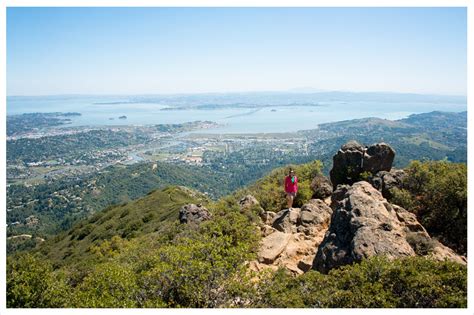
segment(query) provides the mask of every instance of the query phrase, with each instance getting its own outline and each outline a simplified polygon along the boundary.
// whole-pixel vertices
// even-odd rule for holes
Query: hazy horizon
[[[191,95],[230,94],[249,94],[256,93],[254,94],[275,93],[302,94],[337,93],[369,94],[391,94],[410,95],[429,96],[452,97],[467,97],[467,94],[451,94],[429,93],[422,93],[398,91],[372,91],[366,90],[362,91],[344,90],[329,90],[307,91],[293,91],[301,88],[291,88],[284,90],[243,90],[221,91],[186,92],[178,93],[155,92],[145,93],[75,93],[53,94],[35,94],[37,95],[29,94],[19,94],[5,95],[8,97],[50,97],[73,96],[168,96]]]

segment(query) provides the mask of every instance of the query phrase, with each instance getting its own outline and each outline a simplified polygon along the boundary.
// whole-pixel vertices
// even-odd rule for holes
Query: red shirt
[[[292,182],[291,177],[292,176],[286,176],[285,179],[285,192],[290,193],[296,193],[298,189],[297,185],[298,181],[297,177],[295,175],[294,178],[294,182]]]

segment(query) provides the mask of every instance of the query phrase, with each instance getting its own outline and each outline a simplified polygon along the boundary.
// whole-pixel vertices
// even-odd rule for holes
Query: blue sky
[[[467,17],[465,8],[7,8],[7,95],[96,94],[143,94],[283,90],[301,87],[309,87],[328,90],[383,91],[467,95]]]

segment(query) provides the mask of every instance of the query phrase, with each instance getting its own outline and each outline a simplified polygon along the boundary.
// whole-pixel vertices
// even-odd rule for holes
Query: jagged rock
[[[375,174],[380,171],[390,171],[395,156],[395,152],[388,144],[382,143],[374,144],[367,148],[363,146],[355,141],[350,141],[342,146],[340,150],[333,157],[333,167],[330,172],[330,179],[334,188],[341,184],[352,184],[360,179],[360,174],[364,172],[369,172]]]
[[[261,227],[261,231],[262,237],[265,237],[273,233],[277,230],[272,227],[268,225],[264,225]]]
[[[460,263],[466,263],[466,259],[430,237],[426,230],[418,221],[415,215],[400,207],[389,203],[382,194],[367,182],[361,181],[351,185],[340,185],[333,194],[332,199],[333,213],[330,226],[324,238],[319,247],[313,263],[313,268],[325,273],[334,268],[377,255],[384,255],[390,258],[418,255],[429,256],[439,260],[448,259]]]
[[[277,231],[269,235],[262,239],[261,245],[260,249],[258,253],[258,261],[263,263],[270,264],[274,262],[277,258],[283,251],[287,245],[292,235],[290,234]]]
[[[321,233],[308,236],[302,233],[297,233],[293,234],[285,248],[274,263],[275,264],[288,270],[292,273],[298,275],[308,270],[307,264],[311,264],[316,253],[317,245],[322,241],[324,234],[324,230]]]
[[[287,233],[293,233],[297,232],[297,225],[300,214],[300,208],[292,208],[291,210],[287,209],[281,211],[277,213],[275,218],[274,218],[272,226],[279,231]]]
[[[346,183],[350,183],[358,178],[360,173],[362,172],[362,164],[364,152],[364,147],[355,141],[349,141],[348,143],[344,144],[338,152],[333,157],[333,167],[330,172],[330,179],[334,188],[339,184]]]
[[[319,199],[311,199],[308,203],[304,204],[301,208],[300,215],[300,220],[301,226],[297,230],[303,232],[306,234],[311,234],[311,229],[321,230],[327,228],[332,213],[332,209],[323,201]]]
[[[385,143],[378,143],[372,145],[368,147],[364,155],[363,166],[363,171],[368,171],[374,174],[380,171],[390,171],[392,166],[393,161],[395,156],[395,152],[392,147]]]
[[[313,263],[313,268],[325,273],[333,268],[359,261],[372,256],[382,254],[391,258],[415,255],[414,250],[406,240],[404,226],[399,221],[393,208],[380,193],[367,182],[362,181],[356,183],[352,186],[345,185],[339,186],[333,195],[333,206],[334,212],[331,219],[331,224],[319,248]]]
[[[277,215],[275,212],[269,211],[265,211],[260,214],[260,218],[261,218],[263,223],[271,226],[273,223]]]
[[[405,170],[392,169],[391,171],[382,171],[378,172],[373,176],[369,178],[369,182],[378,190],[380,191],[385,198],[392,198],[391,190],[394,188],[402,188],[403,181],[406,176]]]
[[[239,204],[241,213],[242,212],[244,212],[250,210],[254,208],[258,208],[260,211],[258,212],[262,214],[263,210],[260,206],[260,204],[257,199],[253,196],[249,194],[240,199]]]
[[[447,259],[458,263],[463,265],[467,265],[467,261],[466,257],[458,255],[451,249],[439,243],[438,246],[436,246],[432,249],[428,255],[430,257],[436,260],[443,261]]]
[[[332,195],[333,187],[330,180],[326,177],[324,175],[318,174],[313,179],[310,185],[311,190],[312,188],[313,194],[312,198],[315,199],[324,199]]]
[[[198,205],[194,204],[187,204],[182,207],[179,212],[179,217],[180,223],[193,223],[197,224],[203,221],[211,219],[211,215],[207,208],[206,208],[199,204]]]
[[[264,269],[264,265],[270,268],[276,268],[281,267],[286,269],[296,275],[301,274],[308,270],[311,266],[318,246],[323,239],[328,226],[332,210],[324,201],[317,199],[312,199],[300,208],[293,208],[291,211],[283,210],[276,214],[274,220],[268,220],[273,223],[273,227],[266,225],[260,227],[263,239],[262,242],[258,262],[253,262],[254,269],[259,270]],[[277,246],[279,243],[281,247]]]
[[[429,238],[429,236],[426,230],[419,222],[416,218],[415,214],[409,212],[401,207],[396,205],[390,204],[390,205],[395,212],[398,219],[404,226],[406,232],[420,232],[425,233]]]

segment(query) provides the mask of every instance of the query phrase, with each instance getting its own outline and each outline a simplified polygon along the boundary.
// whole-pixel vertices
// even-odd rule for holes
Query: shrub
[[[7,258],[7,307],[12,308],[20,307],[25,308],[47,307],[50,308],[64,307],[68,299],[68,290],[65,279],[60,273],[54,273],[51,264],[47,261],[39,259],[29,254],[22,254]]]
[[[437,237],[441,242],[457,251],[459,254],[465,254],[467,250],[467,165],[459,163],[452,163],[445,161],[435,161],[425,162],[413,161],[406,170],[407,175],[403,183],[403,189],[395,189],[393,192],[393,197],[391,201],[415,213],[418,219],[431,235]]]
[[[327,276],[314,271],[310,271],[299,277],[295,278],[288,275],[282,271],[275,273],[273,277],[261,282],[258,292],[253,302],[253,306],[262,307],[297,307],[354,308],[408,307],[412,308],[467,307],[467,267],[451,262],[439,262],[420,257],[413,257],[391,261],[383,257],[377,256],[353,265],[349,265],[331,271]]]
[[[233,241],[230,236],[219,236],[213,237],[208,236],[198,239],[183,238],[174,244],[165,246],[156,251],[150,258],[146,259],[147,263],[151,268],[141,273],[139,277],[140,288],[144,288],[146,300],[151,301],[164,301],[169,307],[216,307],[232,299],[227,287],[231,286],[235,288],[234,284],[239,274],[244,271],[243,262],[248,256],[247,247],[243,244],[232,245]]]
[[[115,308],[122,307],[138,307],[138,300],[139,288],[137,284],[135,274],[131,268],[125,265],[121,265],[115,262],[101,264],[95,267],[93,271],[87,275],[79,286],[75,290],[70,307],[79,307],[98,308],[111,307]]]

